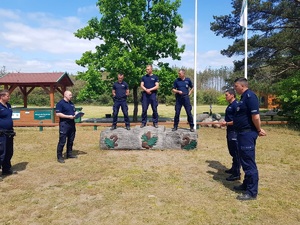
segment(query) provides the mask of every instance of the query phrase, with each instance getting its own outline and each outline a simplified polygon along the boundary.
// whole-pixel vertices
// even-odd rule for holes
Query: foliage
[[[287,113],[291,118],[295,122],[300,123],[300,89],[299,91],[300,83],[300,72],[297,72],[295,75],[278,82],[277,87],[278,98],[280,99],[283,112]]]
[[[100,95],[108,91],[109,88],[107,84],[102,78],[102,73],[99,71],[93,69],[93,67],[89,67],[87,71],[85,72],[79,72],[78,78],[77,76],[76,79],[80,79],[86,81],[86,82],[82,89],[79,92],[77,97],[79,99],[77,100],[89,102],[98,99]]]
[[[168,68],[168,64],[158,61],[164,58],[180,59],[180,55],[184,50],[184,46],[178,47],[176,32],[177,27],[182,27],[183,22],[181,17],[177,12],[181,2],[180,0],[170,1],[171,0],[161,1],[140,0],[132,1],[126,1],[118,0],[114,1],[108,0],[99,0],[97,3],[101,15],[100,19],[96,18],[89,20],[87,26],[74,32],[76,37],[90,40],[95,39],[100,40],[100,45],[96,47],[96,52],[86,51],[80,59],[75,62],[79,65],[88,68],[88,71],[80,74],[80,79],[84,78],[87,83],[88,87],[80,92],[79,99],[86,99],[89,95],[93,98],[103,93],[103,88],[104,83],[98,75],[100,71],[104,69],[109,73],[108,78],[115,78],[117,73],[121,71],[126,75],[126,81],[133,92],[134,105],[135,105],[134,119],[137,119],[137,107],[138,101],[137,90],[140,84],[140,79],[147,64],[151,64],[156,60],[159,68],[163,67]],[[161,94],[167,89],[162,88]],[[94,85],[97,89],[93,89]]]
[[[217,104],[218,100],[218,98],[221,94],[220,92],[215,90],[216,89],[206,89],[208,90],[204,90],[198,91],[197,100],[197,104]],[[199,97],[199,102],[198,100]]]
[[[218,69],[213,69],[209,68],[199,73],[198,77],[198,81],[199,81],[201,85],[199,88],[204,89],[212,89],[212,88],[220,91],[226,89],[226,88],[228,85],[228,83],[226,81],[231,77],[233,73],[232,69],[230,69],[226,67],[222,67]]]
[[[175,100],[176,102],[175,96],[173,93],[172,95],[166,96],[166,99],[165,104],[168,105],[175,105]]]
[[[252,0],[248,1],[248,31],[249,35],[248,42],[248,76],[267,83],[273,83],[282,78],[288,77],[295,71],[300,70],[300,50],[298,46],[300,45],[300,5],[299,1],[285,0]],[[214,16],[215,21],[211,23],[211,29],[217,35],[229,38],[234,39],[233,44],[226,49],[222,50],[222,54],[230,57],[234,55],[244,55],[244,41],[242,28],[239,24],[242,0],[232,0],[233,11],[231,15]],[[239,60],[234,62],[235,66],[235,71],[239,71],[243,70],[244,62]]]
[[[228,103],[226,100],[224,93],[223,95],[218,96],[217,99],[217,104],[220,105],[227,105]]]

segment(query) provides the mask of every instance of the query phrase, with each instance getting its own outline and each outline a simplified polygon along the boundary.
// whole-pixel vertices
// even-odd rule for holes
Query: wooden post
[[[51,85],[50,88],[50,94],[49,92],[50,98],[50,107],[53,108],[54,108],[54,94],[55,90],[54,86]]]

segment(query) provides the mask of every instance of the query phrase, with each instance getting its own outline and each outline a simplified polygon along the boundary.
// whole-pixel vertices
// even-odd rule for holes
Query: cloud
[[[72,16],[58,18],[51,14],[41,12],[23,13],[17,10],[16,11],[0,9],[0,44],[0,67],[5,66],[8,72],[41,72],[64,71],[72,73],[85,70],[85,68],[79,66],[74,62],[86,51],[95,51],[95,47],[101,43],[100,40],[88,40],[76,38],[73,33],[82,27],[86,26],[86,22],[83,22],[80,17]],[[170,59],[162,60],[174,66],[190,68],[194,68],[194,21],[187,21],[182,28],[178,28],[177,33],[179,46],[185,45],[186,49],[182,55],[182,60],[178,61]],[[221,55],[217,49],[198,52],[197,63],[197,71],[205,69],[209,67],[214,68],[219,68],[222,66],[232,66],[232,61],[234,60]],[[82,15],[98,11],[96,6],[80,7],[77,13]]]

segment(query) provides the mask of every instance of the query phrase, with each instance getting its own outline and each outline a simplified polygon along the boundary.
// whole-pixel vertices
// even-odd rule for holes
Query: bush
[[[214,89],[205,89],[207,90],[203,90],[197,91],[197,104],[217,104],[218,102],[218,97],[223,94],[222,93]]]
[[[168,105],[175,105],[176,100],[175,99],[175,95],[174,94],[172,95],[166,96],[165,100],[165,104]]]
[[[228,103],[226,100],[225,95],[224,94],[220,95],[217,99],[217,104],[220,105],[227,105]]]

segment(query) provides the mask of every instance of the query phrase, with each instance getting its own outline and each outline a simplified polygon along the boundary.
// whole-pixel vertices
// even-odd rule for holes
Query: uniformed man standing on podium
[[[150,103],[153,112],[152,117],[153,121],[153,126],[158,129],[158,113],[157,109],[158,105],[157,95],[157,91],[159,87],[159,78],[155,75],[152,72],[152,65],[147,65],[146,70],[147,74],[143,76],[141,82],[140,86],[143,91],[142,94],[142,117],[141,128],[145,127],[147,123],[147,111]]]

